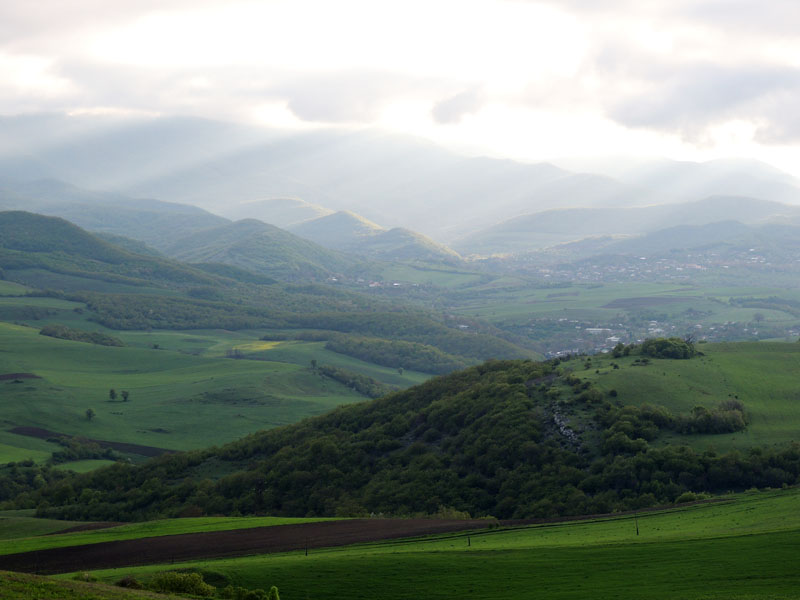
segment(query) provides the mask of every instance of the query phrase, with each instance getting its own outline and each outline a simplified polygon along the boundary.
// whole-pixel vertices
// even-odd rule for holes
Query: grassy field
[[[476,273],[454,269],[416,266],[400,264],[393,264],[382,269],[381,274],[386,282],[396,282],[404,284],[431,285],[444,288],[451,288],[465,286],[481,281],[482,276]]]
[[[324,412],[339,405],[364,399],[345,386],[314,374],[309,367],[289,363],[202,357],[183,352],[140,347],[107,347],[40,336],[36,329],[0,322],[0,373],[33,373],[39,378],[0,382],[4,423],[0,438],[0,463],[30,457],[38,460],[48,448],[44,442],[9,433],[9,429],[19,425],[34,426],[73,435],[174,449],[200,448],[236,439],[254,431],[298,421],[304,417]],[[130,391],[130,402],[109,401],[110,388]],[[85,415],[86,408],[92,408],[97,415],[90,422]]]
[[[578,368],[574,375],[593,381],[601,391],[617,390],[619,401],[638,405],[644,403],[663,405],[674,413],[686,413],[698,405],[713,408],[728,397],[736,397],[743,403],[750,417],[750,423],[745,431],[731,434],[683,436],[663,436],[662,443],[674,442],[687,443],[699,448],[715,448],[720,451],[753,446],[772,446],[800,440],[800,406],[796,375],[800,370],[800,343],[754,342],[746,343],[701,344],[696,347],[705,355],[686,360],[652,359],[647,366],[634,366],[634,356],[614,359],[608,355],[592,357],[591,367],[585,370],[578,360],[570,364]],[[617,363],[621,368],[613,369],[610,363]]]
[[[0,516],[0,543],[10,547],[14,547],[14,540],[39,536],[48,536],[56,532],[81,524],[76,522],[48,519],[39,519],[31,517],[15,516]]]
[[[0,295],[5,296],[14,296],[24,294],[31,290],[28,287],[18,283],[8,281],[0,280]]]
[[[648,283],[609,283],[594,285],[576,285],[560,288],[542,288],[532,287],[523,281],[508,278],[483,285],[476,285],[453,293],[454,312],[506,323],[521,322],[537,318],[562,318],[612,321],[616,315],[633,312],[647,311],[674,318],[690,310],[698,313],[692,321],[705,325],[729,321],[750,322],[757,311],[762,314],[765,322],[774,325],[789,325],[798,323],[798,317],[780,310],[744,308],[729,305],[729,299],[739,297],[765,297],[776,296],[795,301],[800,299],[796,291],[779,288],[751,287],[729,288],[730,287]]]
[[[572,599],[586,598],[741,599],[797,598],[800,575],[795,563],[800,547],[800,511],[796,511],[800,491],[753,492],[731,497],[727,501],[678,509],[590,521],[531,526],[311,551],[308,556],[296,553],[100,571],[94,573],[103,581],[114,581],[127,574],[143,580],[166,568],[189,568],[210,572],[236,585],[252,588],[277,585],[284,600],[339,597],[397,599],[415,597],[442,599],[465,597],[508,599],[538,597]]]
[[[43,577],[18,573],[4,572],[0,571],[0,590],[3,600],[135,600],[139,599],[160,600],[179,600],[178,596],[157,594],[151,592],[125,589],[104,584],[82,582],[78,581],[58,581]]]
[[[74,546],[120,540],[125,540],[200,532],[221,531],[333,520],[326,518],[243,517],[207,517],[172,519],[134,523],[117,527],[53,535],[54,532],[60,531],[80,523],[25,517],[0,517],[0,555],[44,549]]]

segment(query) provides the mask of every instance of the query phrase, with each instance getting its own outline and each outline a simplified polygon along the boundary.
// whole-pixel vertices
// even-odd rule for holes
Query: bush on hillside
[[[675,337],[669,338],[654,338],[645,340],[641,347],[642,354],[655,358],[688,359],[696,355],[696,351],[692,342],[683,339]]]
[[[190,594],[207,597],[214,595],[216,588],[204,582],[202,576],[198,573],[182,573],[171,571],[158,574],[151,581],[148,587],[153,590],[160,593],[173,593]]]
[[[51,324],[42,328],[39,333],[43,335],[60,339],[68,340],[107,346],[111,346],[120,347],[125,344],[118,338],[99,332],[89,332],[73,329],[63,325],[57,324]]]

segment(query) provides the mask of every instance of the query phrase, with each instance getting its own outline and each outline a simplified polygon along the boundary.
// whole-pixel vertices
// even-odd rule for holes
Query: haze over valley
[[[10,599],[220,598],[230,600],[460,598],[780,599],[797,597],[796,552],[800,458],[796,375],[800,365],[800,169],[796,112],[799,9],[791,2],[670,2],[434,1],[114,2],[6,2],[0,13],[0,597]]]

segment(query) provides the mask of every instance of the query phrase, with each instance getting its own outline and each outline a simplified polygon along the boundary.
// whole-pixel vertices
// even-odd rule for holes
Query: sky
[[[761,159],[800,177],[800,2],[794,0],[265,0],[254,2],[195,0],[6,0],[0,4],[0,115],[42,112],[125,115],[136,117],[187,115],[291,129],[372,127],[424,137],[463,151],[535,161],[563,157],[665,157],[687,161],[729,157]]]

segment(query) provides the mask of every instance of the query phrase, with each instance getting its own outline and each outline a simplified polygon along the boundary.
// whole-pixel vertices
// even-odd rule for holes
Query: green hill
[[[491,515],[501,518],[549,517],[629,510],[694,498],[699,494],[797,483],[800,472],[800,447],[796,444],[770,446],[767,440],[788,441],[786,433],[797,427],[800,415],[762,386],[734,394],[746,374],[759,372],[764,379],[785,372],[800,356],[793,348],[766,347],[766,358],[754,344],[729,357],[726,346],[703,345],[703,354],[687,360],[657,358],[642,346],[627,356],[545,362],[488,362],[367,403],[349,406],[301,423],[256,434],[217,449],[160,458],[140,468],[115,467],[71,480],[72,496],[56,503],[57,491],[51,487],[29,501],[61,504],[43,513],[58,518],[133,518],[174,514],[191,507],[210,514],[237,512],[308,516],[383,513],[399,515],[433,514],[443,506],[475,515]],[[655,392],[659,381],[674,382],[682,369],[696,372],[705,387],[697,390],[698,400],[676,402]],[[103,500],[95,509],[75,502],[85,488]],[[708,448],[718,438],[724,447],[748,451],[722,454]],[[199,477],[213,466],[220,479],[201,485]],[[606,373],[616,383],[631,378],[629,385],[606,389]],[[146,499],[142,495],[142,482],[154,480]],[[707,371],[708,360],[720,368]],[[171,482],[182,482],[180,494]]]
[[[732,196],[712,196],[699,201],[639,207],[585,208],[570,208],[550,210],[519,216],[462,237],[452,245],[460,252],[486,254],[523,252],[579,240],[588,237],[631,235],[641,235],[673,227],[700,226],[726,221],[736,221],[746,224],[757,224],[772,220],[779,222],[798,215],[798,207],[790,205],[751,198]]]
[[[404,228],[395,228],[388,230],[358,215],[348,211],[339,212],[301,223],[289,228],[292,232],[326,247],[351,253],[377,260],[395,262],[458,263],[462,260],[457,253],[423,235]]]
[[[214,278],[198,270],[171,260],[136,254],[96,237],[64,219],[19,211],[0,212],[0,264],[9,279],[20,278],[24,284],[27,277],[22,273],[32,270],[40,270],[88,279],[97,279],[131,285],[177,285],[218,284]]]
[[[7,180],[0,182],[0,207],[7,209],[25,210],[63,218],[85,229],[92,231],[124,236],[145,242],[158,249],[178,237],[227,223],[226,219],[193,206],[150,199],[134,198],[118,194],[85,190],[58,180],[50,179],[42,179],[21,183]]]
[[[355,263],[341,255],[276,227],[253,219],[247,219],[186,236],[171,243],[165,250],[166,254],[182,261],[201,263],[213,262],[233,265],[257,273],[284,280],[318,280],[355,269]]]
[[[383,227],[361,216],[349,211],[339,211],[332,214],[326,215],[292,226],[288,229],[296,234],[326,247],[345,251],[357,248],[364,239],[387,231]]]
[[[228,207],[220,207],[219,210],[228,217],[236,220],[252,218],[283,228],[288,228],[294,225],[331,214],[333,211],[318,205],[310,203],[298,198],[270,198],[270,199],[245,202]]]

